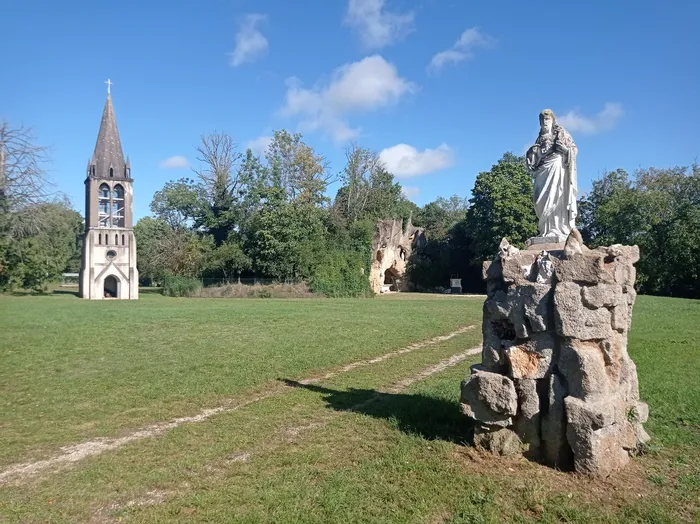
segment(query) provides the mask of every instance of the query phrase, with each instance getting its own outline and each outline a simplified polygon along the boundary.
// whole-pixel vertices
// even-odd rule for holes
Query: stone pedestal
[[[483,338],[482,363],[471,368],[471,376],[462,382],[461,401],[463,412],[476,420],[475,445],[499,454],[521,453],[556,467],[584,473],[604,476],[625,466],[629,457],[650,439],[642,427],[648,416],[648,407],[639,398],[636,368],[627,351],[627,334],[630,327],[634,300],[635,263],[639,258],[639,247],[617,245],[590,250],[583,245],[579,232],[574,230],[562,248],[553,251],[517,250],[504,240],[494,261],[484,263],[484,277],[487,282],[487,297],[483,309]]]
[[[556,238],[550,237],[544,237],[540,236],[538,237],[532,237],[527,240],[525,244],[527,250],[535,250],[540,251],[545,250],[550,251],[563,249],[564,245],[565,239]]]

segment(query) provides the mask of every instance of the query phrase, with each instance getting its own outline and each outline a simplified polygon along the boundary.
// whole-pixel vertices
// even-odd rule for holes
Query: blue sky
[[[334,173],[342,169],[349,139],[380,152],[410,196],[419,205],[450,194],[469,196],[477,172],[488,169],[508,150],[521,154],[538,134],[537,113],[549,106],[572,134],[578,146],[579,191],[584,193],[605,169],[690,165],[700,153],[700,34],[697,30],[700,3],[692,1],[480,2],[461,0],[276,0],[124,1],[116,2],[5,0],[2,8],[4,49],[0,98],[0,118],[33,127],[40,143],[51,146],[50,177],[82,213],[85,166],[93,151],[106,94],[105,80],[111,78],[113,99],[124,151],[130,156],[135,184],[135,217],[147,216],[152,195],[169,180],[193,175],[187,164],[195,163],[193,146],[202,133],[218,129],[231,134],[240,144],[260,146],[276,128],[303,132],[305,141],[329,159]]]

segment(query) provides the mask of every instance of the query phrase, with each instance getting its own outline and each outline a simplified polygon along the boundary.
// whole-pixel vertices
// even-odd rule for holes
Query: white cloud
[[[402,193],[405,198],[410,200],[417,196],[420,192],[420,189],[416,187],[404,187],[406,186],[402,187]]]
[[[420,153],[415,147],[405,144],[399,144],[383,150],[380,154],[380,158],[386,166],[388,171],[400,178],[405,178],[422,175],[450,167],[454,162],[454,154],[450,147],[444,144],[434,149],[426,149]]]
[[[359,136],[359,130],[352,128],[346,120],[346,116],[352,113],[373,110],[396,103],[405,95],[415,91],[416,86],[399,75],[396,67],[377,54],[355,62],[341,66],[332,73],[330,82],[325,86],[319,86],[309,89],[302,87],[301,82],[295,78],[289,79],[285,105],[280,112],[285,116],[297,116],[301,118],[301,127],[307,131],[320,130],[331,135],[334,140],[343,142]]]
[[[607,102],[602,110],[594,116],[587,117],[580,114],[577,110],[573,110],[562,116],[557,118],[558,122],[567,130],[573,132],[580,132],[584,134],[595,134],[612,129],[623,115],[623,109],[620,103]]]
[[[481,32],[478,28],[475,27],[465,30],[455,44],[449,49],[436,53],[432,58],[428,68],[429,72],[436,72],[447,65],[461,62],[473,58],[476,48],[488,48],[493,46],[496,42],[495,38]]]
[[[246,143],[246,149],[250,149],[256,154],[265,154],[271,143],[273,138],[272,136],[266,136],[264,135]]]
[[[186,168],[190,166],[189,162],[187,158],[183,156],[172,156],[160,162],[159,167],[165,169],[175,169]]]
[[[368,49],[379,49],[402,39],[412,30],[414,16],[413,12],[399,13],[390,12],[385,9],[385,0],[349,0],[345,23],[353,27],[358,31],[363,44]]]
[[[258,24],[266,20],[266,15],[260,14],[248,14],[240,21],[237,33],[235,38],[236,44],[234,50],[230,55],[230,65],[236,67],[248,62],[252,62],[264,56],[268,48],[268,39],[258,30]]]

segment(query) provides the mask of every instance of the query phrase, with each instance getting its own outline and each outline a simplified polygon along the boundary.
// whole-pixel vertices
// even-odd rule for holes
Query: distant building
[[[133,198],[131,170],[129,160],[125,161],[109,89],[95,149],[88,163],[85,185],[85,229],[80,276],[80,293],[83,298],[96,300],[105,298],[138,299],[138,279],[136,245],[132,222],[132,202]]]

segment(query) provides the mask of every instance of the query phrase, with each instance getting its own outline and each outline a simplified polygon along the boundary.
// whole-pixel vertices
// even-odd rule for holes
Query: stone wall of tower
[[[95,300],[107,298],[130,299],[138,299],[138,272],[136,264],[136,240],[132,229],[120,228],[95,228],[87,231],[83,246],[80,281],[80,293],[83,298]],[[117,296],[109,297],[105,295],[105,280],[109,277],[113,277],[117,283]]]

